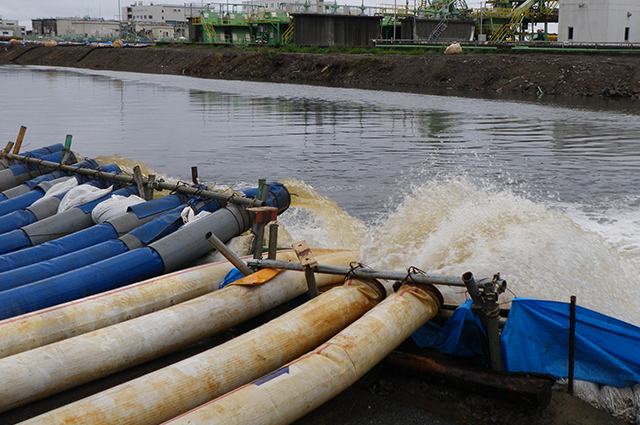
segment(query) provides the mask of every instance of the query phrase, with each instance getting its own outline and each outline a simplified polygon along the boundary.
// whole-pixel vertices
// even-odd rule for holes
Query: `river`
[[[460,275],[469,269],[477,277],[489,277],[498,272],[508,281],[510,290],[501,298],[506,304],[513,295],[565,301],[575,294],[579,305],[640,325],[640,310],[633,304],[640,294],[637,278],[640,271],[640,116],[635,103],[617,102],[602,105],[583,100],[565,105],[552,99],[506,100],[280,84],[198,79],[185,77],[39,67],[0,67],[0,91],[3,95],[0,131],[5,143],[14,140],[21,125],[28,127],[23,150],[63,141],[68,133],[73,135],[73,149],[84,156],[140,163],[166,178],[190,181],[191,166],[197,166],[201,182],[236,187],[255,186],[259,178],[285,181],[294,195],[294,206],[279,219],[292,240],[306,239],[310,246],[360,249],[362,262],[373,267],[401,270],[411,266],[433,273]],[[446,290],[447,299],[456,304],[465,295]]]

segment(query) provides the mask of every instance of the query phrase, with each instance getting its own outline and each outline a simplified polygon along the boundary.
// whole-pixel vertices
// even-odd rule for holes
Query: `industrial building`
[[[20,26],[17,20],[4,20],[0,14],[0,37],[5,37],[9,38],[14,37],[21,37],[25,35],[25,26]]]
[[[373,46],[373,40],[379,37],[380,31],[381,16],[362,16],[315,14],[293,14],[293,43],[297,45],[326,47],[333,46]]]
[[[131,24],[135,24],[134,34],[139,34],[146,33],[150,35],[157,33],[162,35],[161,39],[165,39],[182,38],[186,39],[190,38],[189,29],[189,21],[191,17],[199,15],[204,8],[203,6],[198,6],[193,3],[173,4],[155,4],[152,2],[146,6],[142,1],[138,1],[128,6],[122,7],[121,21]],[[155,25],[140,25],[140,23],[147,23]],[[125,29],[126,34],[129,29]]]
[[[640,1],[636,0],[561,0],[559,8],[558,41],[569,43],[640,43]]]
[[[102,19],[93,19],[86,17],[84,18],[58,18],[32,19],[33,34],[40,37],[59,38],[76,40],[80,39],[101,41],[118,39],[120,36],[120,21],[109,21]]]

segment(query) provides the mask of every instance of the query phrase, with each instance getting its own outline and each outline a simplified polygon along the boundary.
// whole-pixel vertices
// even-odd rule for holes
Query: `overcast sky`
[[[117,19],[119,6],[123,7],[133,4],[133,0],[0,0],[0,15],[4,19],[17,21],[31,30],[31,19],[40,18],[65,17],[80,17],[89,16],[93,18]],[[155,4],[189,4],[192,2],[176,1],[169,1],[155,0]],[[335,0],[339,4],[361,4],[361,0]],[[478,7],[481,0],[467,0],[468,7]],[[365,5],[372,6],[380,4],[380,0],[364,0]],[[212,1],[192,1],[196,5],[209,3]],[[143,0],[143,4],[147,5],[152,2],[149,0]],[[398,5],[403,4],[405,0],[396,0]],[[392,0],[385,0],[384,4],[392,4]],[[333,0],[325,0],[326,3],[333,3]],[[241,3],[235,0],[234,3]],[[413,0],[409,0],[412,5]]]

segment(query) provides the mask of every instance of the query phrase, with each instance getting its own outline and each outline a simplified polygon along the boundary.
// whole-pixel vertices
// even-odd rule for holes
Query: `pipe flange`
[[[365,284],[371,288],[376,294],[379,302],[386,298],[387,292],[385,288],[377,279],[371,278],[367,279],[357,278],[355,279]]]
[[[410,285],[413,285],[423,290],[431,295],[438,303],[438,309],[444,304],[444,300],[443,296],[439,290],[432,284],[426,283],[411,282]]]

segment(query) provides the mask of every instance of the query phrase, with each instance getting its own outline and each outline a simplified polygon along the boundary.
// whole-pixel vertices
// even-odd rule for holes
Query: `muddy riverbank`
[[[527,53],[517,54],[478,54],[446,55],[439,53],[415,55],[283,53],[269,50],[253,51],[187,46],[173,47],[121,48],[87,46],[74,46],[14,45],[6,44],[0,47],[0,64],[38,65],[182,75],[205,78],[235,79],[287,83],[303,83],[349,87],[380,88],[418,92],[444,90],[473,93],[493,93],[537,96],[544,95],[575,97],[615,97],[640,99],[640,56],[628,55]]]

